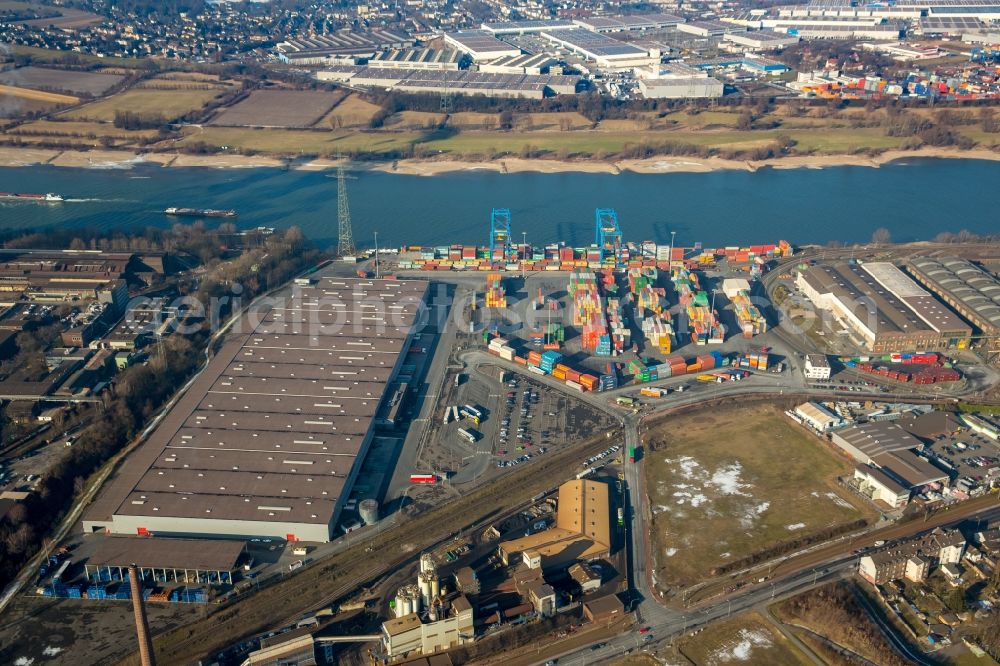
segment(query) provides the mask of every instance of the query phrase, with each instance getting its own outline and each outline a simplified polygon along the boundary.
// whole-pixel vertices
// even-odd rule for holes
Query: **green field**
[[[227,146],[228,150],[280,155],[316,154],[334,156],[339,151],[364,151],[372,153],[386,153],[396,150],[408,149],[413,142],[419,140],[422,134],[414,132],[370,133],[351,131],[292,130],[214,127],[187,128],[180,145],[184,146],[202,142],[213,146]]]
[[[808,666],[813,663],[777,630],[756,613],[749,613],[710,626],[697,635],[679,639],[676,644],[679,651],[697,666],[713,666],[726,663],[737,663],[749,666]]]
[[[662,590],[686,588],[710,576],[714,569],[778,543],[791,541],[830,527],[875,514],[836,486],[836,477],[852,467],[781,413],[780,409],[769,404],[698,411],[664,420],[652,428],[646,440],[650,448],[643,459],[653,521],[656,581]]]
[[[91,103],[63,113],[63,117],[75,120],[85,120],[108,121],[114,120],[117,111],[128,111],[145,116],[159,115],[168,120],[176,119],[192,111],[198,110],[221,93],[221,89],[203,90],[163,90],[136,88]]]

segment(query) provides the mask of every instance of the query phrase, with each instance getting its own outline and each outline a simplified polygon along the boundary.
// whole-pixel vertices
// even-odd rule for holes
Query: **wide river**
[[[772,242],[782,238],[797,244],[869,241],[875,227],[888,227],[895,241],[929,240],[942,231],[1000,232],[996,192],[1000,185],[1000,162],[951,159],[896,162],[878,169],[854,167],[644,175],[627,172],[620,175],[573,173],[549,174],[470,171],[427,177],[356,171],[347,182],[355,239],[359,246],[370,246],[377,230],[380,245],[486,243],[491,207],[511,208],[515,241],[526,231],[529,242],[538,244],[563,240],[575,247],[593,242],[594,208],[616,208],[626,239],[669,241],[671,231],[677,232],[677,244],[714,246]],[[261,168],[245,169],[172,168],[140,164],[129,169],[79,169],[44,166],[0,168],[0,192],[60,193],[68,200],[60,205],[0,200],[0,230],[84,227],[135,229],[171,225],[177,220],[162,213],[167,206],[237,209],[239,227],[298,225],[307,236],[324,246],[337,242],[336,178],[334,173]]]

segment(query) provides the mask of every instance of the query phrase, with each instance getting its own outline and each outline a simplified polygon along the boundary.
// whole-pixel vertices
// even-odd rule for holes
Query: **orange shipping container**
[[[520,356],[515,356],[514,358],[515,362],[521,365],[526,365],[527,361],[524,357]]]
[[[565,371],[555,368],[552,372],[553,377],[559,380],[566,380],[566,375]]]

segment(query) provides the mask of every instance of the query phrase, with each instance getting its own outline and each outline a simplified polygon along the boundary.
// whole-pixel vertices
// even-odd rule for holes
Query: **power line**
[[[337,195],[338,211],[338,235],[339,239],[338,252],[339,257],[356,257],[356,248],[353,239],[353,233],[346,188],[345,170],[342,162],[337,169],[338,191]]]

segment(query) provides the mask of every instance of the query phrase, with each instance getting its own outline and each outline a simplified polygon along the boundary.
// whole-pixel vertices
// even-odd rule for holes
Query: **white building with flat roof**
[[[822,405],[816,402],[806,402],[795,408],[794,415],[803,423],[820,432],[824,432],[843,424],[843,419]]]
[[[807,379],[822,380],[830,379],[831,375],[831,367],[825,355],[818,354],[810,354],[806,356],[804,368],[804,374]]]

